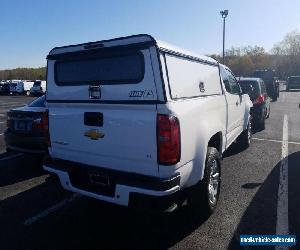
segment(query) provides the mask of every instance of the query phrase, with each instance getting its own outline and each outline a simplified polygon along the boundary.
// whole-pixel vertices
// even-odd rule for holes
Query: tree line
[[[225,64],[238,76],[251,76],[255,69],[272,69],[276,70],[277,74],[281,79],[285,79],[289,76],[294,75],[300,75],[300,31],[296,30],[287,34],[282,41],[274,45],[271,51],[267,52],[263,47],[257,46],[233,47],[225,51]],[[46,67],[41,67],[39,68],[19,68],[8,70],[0,70],[0,80],[10,80],[14,79],[31,80],[45,80],[46,76]],[[223,61],[221,55],[215,54],[210,56],[221,62]]]
[[[281,79],[285,79],[290,76],[295,75],[300,75],[300,33],[297,29],[287,34],[282,41],[274,45],[270,52],[267,52],[263,47],[257,46],[235,47],[226,50],[225,55],[225,64],[238,76],[251,76],[256,69],[272,69],[276,70],[277,74]],[[221,62],[223,61],[221,55],[211,55],[212,57]]]
[[[41,67],[39,68],[20,68],[5,70],[0,70],[0,80],[11,80],[15,79],[26,80],[45,80],[46,78],[46,67]]]

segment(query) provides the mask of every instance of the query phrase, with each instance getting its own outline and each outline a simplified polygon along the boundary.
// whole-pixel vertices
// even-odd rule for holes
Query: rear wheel
[[[205,168],[203,180],[202,180],[194,187],[190,194],[188,201],[188,205],[194,214],[195,215],[199,215],[208,216],[212,214],[215,209],[217,205],[218,200],[220,191],[221,177],[220,167],[221,165],[220,155],[217,149],[212,147],[208,147],[207,151]]]
[[[262,121],[259,122],[261,123],[258,123],[258,127],[260,130],[264,130],[265,128],[265,119],[264,117]]]
[[[266,119],[267,118],[271,117],[270,116],[270,104],[267,111]]]

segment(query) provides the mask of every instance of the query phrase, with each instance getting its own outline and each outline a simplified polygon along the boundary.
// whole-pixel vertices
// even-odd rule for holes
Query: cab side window
[[[239,85],[233,74],[228,70],[222,67],[220,67],[220,73],[227,92],[233,94],[239,94],[241,90]]]
[[[263,81],[260,81],[261,85],[261,90],[263,94],[266,94],[266,89],[265,85]]]
[[[226,91],[230,93],[231,93],[231,90],[229,82],[228,75],[226,71],[223,67],[220,67],[220,74],[223,82],[225,86]]]
[[[226,74],[227,72],[230,88],[231,91],[229,92],[232,94],[239,94],[241,90],[240,91],[240,87],[237,81],[234,76],[230,71],[226,69]]]

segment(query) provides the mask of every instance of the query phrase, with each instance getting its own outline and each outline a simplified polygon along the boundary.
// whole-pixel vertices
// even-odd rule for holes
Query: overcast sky
[[[203,54],[220,53],[222,48],[222,21],[219,11],[223,9],[228,9],[229,13],[226,24],[226,47],[237,46],[258,45],[270,50],[276,42],[281,41],[286,33],[296,29],[300,29],[300,0],[294,0],[218,0],[148,0],[105,1],[97,0],[72,1],[54,0],[0,0],[0,69],[20,67],[34,67],[46,65],[46,56],[52,47],[94,41],[141,33],[147,33],[172,44]]]

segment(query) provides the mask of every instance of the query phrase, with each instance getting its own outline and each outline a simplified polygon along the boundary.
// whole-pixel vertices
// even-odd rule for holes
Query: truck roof
[[[260,81],[261,79],[262,78],[250,77],[238,77],[239,81]]]
[[[56,47],[51,50],[47,58],[51,58],[51,56],[60,54],[65,53],[70,53],[82,50],[89,49],[104,48],[110,47],[121,46],[145,44],[154,45],[161,50],[166,52],[193,59],[204,61],[210,63],[216,64],[218,63],[215,59],[192,52],[186,50],[170,44],[159,40],[147,34],[141,34],[135,35],[125,37],[121,37],[112,39],[93,42],[64,46],[60,47]]]

